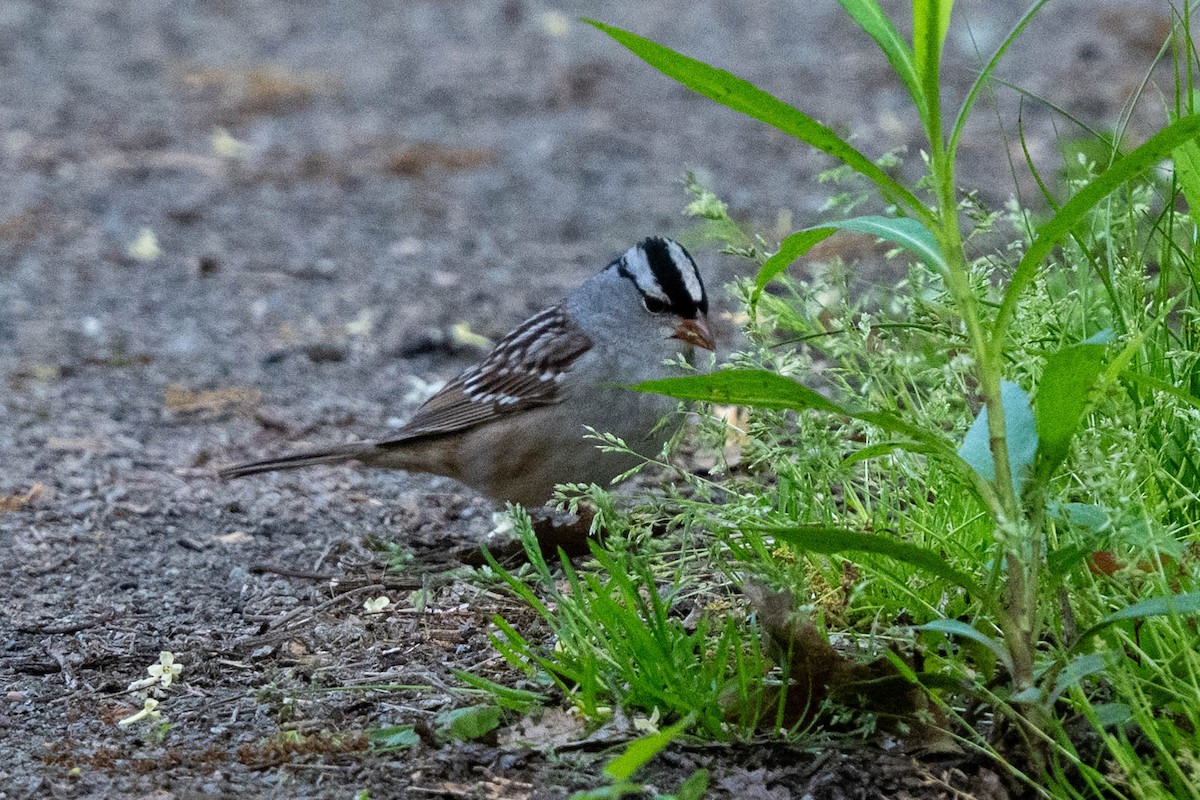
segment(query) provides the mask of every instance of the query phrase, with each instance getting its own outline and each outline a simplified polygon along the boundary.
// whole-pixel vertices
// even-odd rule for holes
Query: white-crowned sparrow
[[[563,302],[534,315],[505,337],[481,362],[467,369],[419,407],[410,421],[393,438],[344,445],[226,467],[218,473],[225,478],[352,459],[370,467],[394,468],[449,476],[492,497],[535,507],[547,501],[556,483],[608,481],[637,463],[627,455],[602,452],[584,438],[587,426],[619,436],[636,450],[658,449],[670,431],[657,423],[675,407],[673,399],[627,390],[622,385],[679,374],[667,362],[697,346],[711,350],[715,347],[707,322],[708,302],[699,270],[683,246],[666,238],[647,238],[570,293]]]

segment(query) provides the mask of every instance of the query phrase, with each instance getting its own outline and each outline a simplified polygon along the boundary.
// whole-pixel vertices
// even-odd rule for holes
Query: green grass
[[[890,214],[825,220],[785,237],[776,249],[729,218],[717,195],[694,186],[690,210],[703,221],[699,233],[746,257],[749,276],[737,286],[749,313],[749,346],[719,372],[640,386],[690,401],[750,408],[738,431],[742,462],[719,481],[683,473],[680,488],[624,514],[604,491],[587,490],[617,534],[593,547],[591,562],[549,564],[540,558],[522,517],[532,568],[524,577],[492,568],[537,611],[553,638],[549,647],[498,619],[495,645],[507,659],[597,721],[619,710],[677,724],[706,739],[794,736],[837,727],[860,734],[885,724],[902,735],[937,730],[961,746],[987,753],[1040,795],[1050,797],[1199,797],[1200,780],[1200,536],[1200,276],[1195,257],[1200,201],[1200,116],[1193,114],[1195,61],[1188,8],[1162,53],[1174,60],[1177,90],[1159,131],[1135,146],[1117,132],[1064,145],[1063,181],[1036,172],[1050,210],[986,209],[956,186],[956,159],[964,125],[1002,55],[1044,4],[1036,4],[989,58],[953,116],[944,110],[938,70],[952,3],[914,2],[910,44],[872,0],[840,0],[897,73],[926,132],[927,175],[911,186],[856,149],[824,125],[744,81],[625,31],[593,23],[657,69],[702,94],[791,135],[843,162],[833,177],[842,207],[852,208],[865,186],[890,205]],[[828,264],[807,282],[788,277],[788,265],[840,230],[874,235],[909,265],[905,279],[877,294],[850,292],[852,265]],[[731,431],[711,417],[697,428],[702,447],[723,454]],[[926,699],[887,707],[880,685],[894,694],[899,680]],[[682,535],[652,538],[663,527]]]

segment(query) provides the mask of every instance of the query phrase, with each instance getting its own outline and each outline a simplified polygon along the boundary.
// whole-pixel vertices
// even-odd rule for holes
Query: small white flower
[[[158,663],[150,665],[147,670],[151,677],[157,680],[164,688],[169,687],[174,680],[181,674],[183,668],[181,664],[176,664],[174,654],[168,651],[161,651]]]
[[[510,513],[506,511],[501,511],[492,513],[492,522],[493,526],[491,530],[488,534],[488,538],[498,537],[502,537],[506,538],[512,536],[515,530],[515,524]]]
[[[210,139],[212,150],[219,156],[229,158],[242,158],[248,154],[249,146],[245,143],[238,140],[225,128],[216,127]]]
[[[138,261],[149,262],[157,260],[163,254],[153,229],[143,227],[136,238],[127,247],[128,255]]]
[[[658,723],[660,718],[660,709],[656,706],[649,718],[640,717],[634,718],[632,722],[634,729],[640,732],[648,734],[653,734],[659,731]]]
[[[390,605],[392,601],[385,594],[377,597],[368,599],[364,601],[363,606],[367,613],[372,614],[380,613]]]
[[[118,721],[118,726],[126,726],[145,719],[153,720],[157,719],[161,716],[161,712],[157,711],[158,701],[152,698],[147,698],[142,709],[134,714]]]

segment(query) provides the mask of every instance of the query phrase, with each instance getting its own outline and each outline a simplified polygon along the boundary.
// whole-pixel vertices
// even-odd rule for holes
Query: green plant
[[[653,573],[647,559],[633,555],[610,542],[607,548],[592,542],[592,555],[606,577],[577,571],[564,556],[560,561],[566,584],[561,586],[541,553],[527,514],[514,508],[514,521],[533,570],[524,578],[508,571],[485,552],[492,570],[535,610],[555,636],[555,646],[545,654],[499,616],[492,642],[511,664],[537,680],[549,679],[590,719],[610,716],[613,704],[626,709],[655,710],[671,721],[686,718],[712,738],[724,740],[737,731],[754,730],[763,714],[774,710],[759,689],[771,666],[761,649],[755,628],[746,628],[730,617],[722,622],[703,614],[692,628],[672,612],[675,600],[683,589],[680,572],[665,582]]]
[[[604,769],[605,774],[612,782],[604,787],[573,793],[569,800],[613,800],[631,795],[645,795],[648,787],[633,780],[635,773],[683,733],[692,721],[692,717],[687,717],[669,728],[651,733],[628,744],[620,755],[608,763]],[[685,780],[675,795],[650,794],[656,800],[699,800],[707,790],[709,776],[705,770],[698,770]]]
[[[1090,556],[1078,517],[1100,507],[1073,501],[1079,484],[1066,467],[1073,447],[1089,435],[1087,420],[1118,391],[1146,409],[1166,396],[1196,406],[1195,358],[1176,358],[1166,351],[1196,344],[1192,311],[1196,280],[1189,239],[1174,235],[1174,185],[1164,199],[1152,235],[1171,264],[1185,262],[1189,285],[1182,296],[1168,275],[1157,282],[1154,313],[1143,317],[1139,299],[1120,296],[1121,266],[1129,257],[1113,241],[1143,228],[1144,213],[1130,198],[1158,163],[1174,154],[1184,194],[1200,194],[1196,170],[1200,117],[1192,114],[1190,38],[1186,49],[1188,91],[1169,124],[1123,155],[1113,146],[1106,164],[1072,185],[1072,194],[1031,231],[1006,281],[997,284],[998,263],[971,259],[963,233],[971,208],[956,189],[956,164],[965,124],[1001,58],[1046,2],[1036,2],[986,61],[952,118],[942,106],[940,63],[953,3],[949,0],[914,0],[911,46],[873,0],[839,0],[844,9],[875,41],[905,87],[926,135],[928,172],[920,185],[905,185],[827,127],[744,80],[626,31],[593,21],[593,25],[681,84],[827,153],[874,186],[892,213],[828,222],[790,234],[761,266],[748,298],[752,312],[769,299],[764,291],[791,263],[838,230],[870,234],[901,248],[921,263],[943,312],[955,353],[965,357],[971,392],[983,406],[961,442],[921,414],[920,397],[910,389],[872,406],[832,400],[780,374],[748,367],[636,386],[687,400],[737,404],[773,411],[819,412],[864,430],[870,444],[851,457],[860,463],[906,453],[936,468],[932,480],[969,520],[959,527],[978,535],[978,548],[961,538],[954,555],[880,531],[868,532],[826,522],[802,524],[782,513],[757,524],[742,518],[741,533],[781,540],[810,552],[879,556],[957,587],[971,621],[941,615],[935,604],[923,609],[925,634],[950,634],[975,653],[977,690],[1017,732],[1034,774],[1049,771],[1052,747],[1078,770],[1086,767],[1058,737],[1054,703],[1094,666],[1095,644],[1121,622],[1190,614],[1200,608],[1200,593],[1177,590],[1114,610],[1095,605],[1095,621],[1080,633],[1054,621],[1053,604],[1066,596],[1078,569]],[[1063,261],[1088,264],[1109,298],[1108,312],[1116,334],[1078,336],[1072,326],[1037,328],[1041,344],[1032,348],[1026,322],[1031,296],[1049,297],[1058,274],[1072,271]],[[1166,495],[1196,487],[1196,444],[1175,414],[1163,412],[1145,431],[1166,459],[1150,468]],[[863,509],[904,488],[876,483],[870,491],[852,498]],[[892,526],[927,522],[909,508],[887,516]],[[1180,515],[1195,507],[1195,494],[1167,512]],[[1182,328],[1171,316],[1181,304],[1189,308]],[[1058,247],[1059,269],[1044,268]],[[1036,386],[1036,400],[1015,378]],[[588,578],[571,575],[572,583],[586,587]]]

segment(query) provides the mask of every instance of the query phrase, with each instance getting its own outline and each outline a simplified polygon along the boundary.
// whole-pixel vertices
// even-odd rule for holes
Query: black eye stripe
[[[694,319],[708,312],[707,297],[699,271],[691,257],[681,245],[671,240],[659,237],[650,237],[639,243],[608,266],[616,269],[618,274],[630,281],[642,297],[647,309],[654,313],[669,311],[686,319]]]
[[[668,310],[669,306],[667,302],[651,296],[643,295],[643,304],[647,311],[654,314],[659,314]]]
[[[689,256],[683,251],[689,264],[678,264],[672,256],[667,241],[661,238],[653,237],[645,240],[641,245],[653,274],[666,296],[671,307],[680,316],[690,319],[696,318],[700,312],[707,313],[707,299],[703,296],[698,303],[689,292],[680,269],[696,269]]]

